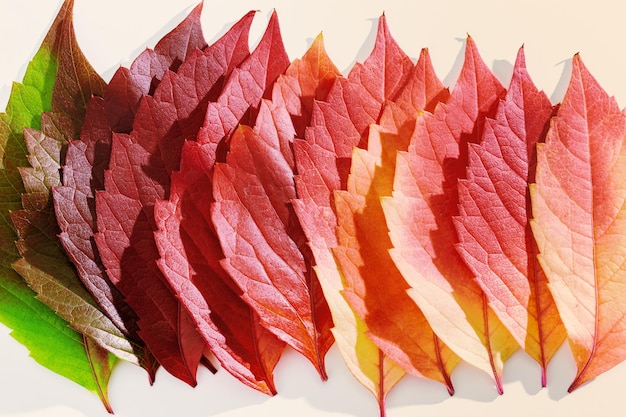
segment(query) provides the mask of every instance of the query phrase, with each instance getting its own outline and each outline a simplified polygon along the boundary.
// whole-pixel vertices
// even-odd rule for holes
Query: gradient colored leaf
[[[460,242],[456,248],[476,277],[478,283],[486,295],[492,309],[524,350],[541,365],[542,386],[546,386],[546,366],[565,338],[565,332],[547,285],[547,280],[536,258],[537,249],[530,228],[530,200],[528,184],[534,181],[535,145],[544,139],[553,109],[548,97],[536,88],[526,70],[523,48],[519,50],[510,86],[505,98],[501,100],[494,119],[486,119],[481,144],[470,143],[467,179],[459,180],[459,216],[454,219]]]
[[[272,101],[277,105],[285,106],[291,117],[297,137],[303,138],[305,134],[305,129],[310,125],[314,102],[325,100],[337,77],[341,75],[339,71],[330,59],[325,51],[322,34],[319,34],[301,59],[297,59],[291,62],[284,75],[278,78],[272,91]]]
[[[137,364],[141,360],[134,354],[138,347],[133,345],[98,307],[92,296],[86,291],[63,251],[57,236],[59,232],[52,205],[51,187],[60,185],[60,161],[63,156],[67,141],[77,135],[85,113],[85,103],[92,95],[101,94],[105,84],[85,59],[76,42],[70,19],[66,19],[58,38],[59,60],[52,97],[51,112],[43,113],[41,119],[41,131],[25,128],[24,137],[28,155],[29,166],[19,168],[25,190],[21,197],[23,209],[12,211],[11,215],[18,237],[16,244],[21,258],[12,264],[14,268],[37,294],[38,298],[48,305],[74,328],[117,356]]]
[[[182,22],[159,42],[153,50],[148,49],[138,56],[129,69],[121,68],[116,72],[103,94],[106,100],[94,97],[91,102],[80,141],[71,141],[68,146],[63,176],[64,186],[53,189],[53,197],[55,201],[55,211],[62,231],[60,238],[64,248],[77,269],[82,281],[98,301],[99,305],[123,332],[139,345],[144,345],[138,334],[137,315],[128,305],[120,292],[111,282],[100,259],[94,240],[96,230],[95,191],[104,189],[104,172],[109,163],[112,132],[109,120],[116,131],[128,129],[125,125],[132,125],[139,99],[142,95],[152,93],[169,68],[177,68],[180,62],[206,44],[202,37],[200,23],[201,4]],[[144,365],[153,378],[157,366],[149,351],[144,348]]]
[[[494,375],[498,392],[502,392],[501,374],[504,361],[517,349],[518,345],[488,306],[485,295],[474,280],[473,275],[456,251],[457,238],[452,219],[458,212],[457,180],[465,176],[467,143],[478,143],[481,137],[484,118],[493,115],[499,99],[506,91],[481,59],[473,41],[468,37],[465,53],[465,61],[460,75],[448,101],[437,106],[432,114],[425,114],[418,120],[407,152],[398,152],[392,196],[383,199],[383,207],[393,246],[390,252],[396,265],[410,286],[409,294],[420,308],[435,332],[447,346],[467,362]]]
[[[623,145],[626,134],[626,117],[614,99],[605,92],[576,55],[573,60],[572,74],[566,94],[547,134],[545,144],[537,144],[537,159],[536,184],[531,184],[531,194],[533,218],[531,224],[539,251],[538,257],[548,279],[548,284],[567,332],[569,344],[578,368],[577,374],[568,391],[570,391],[626,359],[626,325],[623,318],[626,313],[623,287],[626,277],[624,262],[626,255],[626,220],[624,213],[626,194],[626,149]]]
[[[380,416],[385,415],[385,400],[387,395],[406,372],[378,348],[371,339],[371,334],[361,317],[353,308],[363,315],[362,305],[350,290],[346,290],[345,286],[353,286],[348,278],[355,270],[352,266],[349,247],[351,237],[356,237],[346,232],[344,226],[339,226],[337,233],[339,245],[345,245],[332,249],[340,267],[341,280],[333,283],[329,283],[323,288],[334,318],[333,333],[339,349],[349,369],[356,379],[373,394],[379,404]],[[398,97],[397,103],[389,102],[384,107],[380,122],[385,125],[389,135],[396,133],[400,125],[410,126],[410,118],[416,116],[420,104],[413,105],[412,101],[420,102],[419,94],[427,88],[420,88],[421,77],[416,69],[425,70],[424,60],[420,59],[413,74]],[[352,215],[347,204],[341,202],[350,194],[340,191],[335,196],[335,207],[337,211],[339,224],[355,229],[354,224],[348,224]],[[371,126],[368,145],[375,154],[376,134],[380,132],[376,126]],[[401,305],[405,293],[393,300],[394,305]],[[427,87],[438,82],[435,75],[434,82],[421,87]],[[358,164],[353,158],[351,170]],[[393,117],[394,109],[398,110],[398,117]],[[352,306],[347,302],[346,297],[352,300]],[[408,135],[414,130],[409,126]],[[395,323],[388,327],[394,329]],[[360,275],[354,272],[352,277]],[[356,257],[361,257],[357,252]],[[390,148],[394,146],[390,143]]]
[[[98,306],[112,321],[115,325],[136,347],[137,353],[140,357],[140,365],[146,368],[152,381],[158,366],[138,334],[137,315],[128,305],[119,291],[110,281],[105,272],[96,249],[93,237],[95,229],[95,190],[104,188],[104,171],[108,163],[110,144],[112,134],[105,116],[104,102],[101,97],[94,96],[89,102],[86,112],[80,140],[72,140],[68,143],[65,158],[66,164],[62,169],[63,185],[52,186],[52,194],[57,223],[61,231],[58,235],[61,244],[70,261],[74,264],[81,281],[97,302]]]
[[[344,296],[363,320],[368,329],[368,335],[385,354],[408,372],[438,381],[446,385],[450,393],[454,392],[450,378],[451,371],[458,362],[458,357],[437,339],[422,313],[405,291],[409,288],[389,255],[391,244],[385,219],[380,202],[381,197],[391,195],[394,175],[395,155],[398,151],[406,151],[415,121],[426,105],[434,107],[433,101],[448,94],[435,74],[427,54],[423,51],[412,75],[396,101],[386,104],[379,124],[371,126],[367,149],[354,148],[351,170],[346,189],[335,191],[335,207],[338,222],[337,231],[338,246],[332,249],[344,280]]]
[[[13,266],[32,282],[39,283],[49,278],[41,271],[33,271],[33,265],[23,258],[26,249],[32,242],[39,250],[55,252],[55,235],[50,235],[43,241],[37,241],[39,237],[25,234],[20,220],[43,221],[44,230],[55,224],[50,205],[49,186],[55,182],[54,178],[47,180],[46,172],[54,167],[60,157],[61,143],[35,130],[54,120],[51,116],[41,116],[53,107],[60,107],[53,97],[58,76],[63,77],[63,66],[77,65],[77,73],[88,67],[74,40],[72,24],[72,0],[64,3],[43,42],[26,71],[23,85],[15,82],[6,111],[0,117],[0,140],[3,155],[0,173],[0,199],[3,211],[0,226],[0,245],[2,249],[0,261],[0,314],[3,322],[13,329],[12,335],[29,349],[32,357],[43,365],[81,385],[99,396],[107,409],[111,411],[108,401],[107,388],[110,372],[116,360],[99,345],[68,328],[68,323],[35,297],[34,293],[14,270]],[[56,296],[53,288],[40,298],[45,301]],[[22,240],[18,251],[16,230],[21,238],[27,237],[29,241]],[[10,217],[18,219],[15,230]],[[45,130],[55,129],[54,124]],[[85,305],[84,299],[77,304]],[[21,182],[24,173],[25,185]],[[38,260],[39,256],[30,259]]]
[[[381,414],[384,414],[384,397],[402,376],[403,372],[383,355],[365,334],[366,327],[346,302],[341,293],[344,287],[343,279],[335,262],[331,248],[337,245],[335,230],[337,223],[332,191],[346,186],[352,148],[360,143],[364,146],[368,125],[377,121],[384,102],[395,97],[407,80],[414,65],[389,34],[384,15],[379,21],[374,49],[364,63],[357,63],[346,78],[341,77],[337,79],[323,101],[314,101],[311,113],[311,126],[306,129],[304,139],[293,140],[297,174],[295,178],[297,197],[292,203],[314,257],[314,268],[332,314],[334,323],[333,334],[346,364],[357,380],[373,393],[379,403]]]

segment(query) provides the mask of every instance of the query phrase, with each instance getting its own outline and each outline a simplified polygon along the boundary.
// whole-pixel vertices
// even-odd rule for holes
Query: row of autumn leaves
[[[481,60],[472,38],[467,39],[464,64],[455,86],[448,92],[434,72],[425,49],[415,65],[390,36],[383,15],[372,54],[343,77],[325,54],[320,35],[301,59],[290,62],[283,46],[276,13],[253,52],[248,51],[248,32],[254,13],[247,14],[209,47],[200,32],[201,5],[153,48],[141,53],[129,68],[119,68],[107,86],[86,61],[74,39],[70,0],[63,6],[21,84],[15,84],[2,124],[0,317],[40,363],[99,394],[108,408],[106,385],[116,357],[144,366],[152,380],[159,365],[192,386],[200,362],[213,369],[212,359],[249,387],[274,395],[273,370],[286,345],[306,356],[325,379],[324,357],[334,340],[352,374],[376,397],[383,415],[385,396],[406,373],[439,381],[453,394],[450,374],[461,359],[493,375],[500,393],[502,365],[520,346],[541,365],[544,386],[546,365],[567,336],[579,370],[570,390],[621,362],[626,354],[623,293],[626,217],[622,214],[626,189],[622,146],[626,118],[575,56],[570,84],[562,103],[556,107],[531,83],[520,49],[508,91]]]

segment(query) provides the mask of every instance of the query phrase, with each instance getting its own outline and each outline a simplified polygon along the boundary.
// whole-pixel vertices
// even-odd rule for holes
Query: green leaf
[[[27,68],[23,84],[14,83],[5,113],[0,113],[0,320],[13,330],[11,335],[30,350],[31,356],[45,367],[79,384],[99,396],[110,412],[106,388],[115,358],[89,339],[69,328],[67,322],[56,315],[54,311],[36,298],[35,294],[13,268],[13,264],[24,272],[20,254],[15,242],[18,238],[9,214],[21,211],[23,202],[33,207],[47,204],[49,197],[39,192],[27,194],[20,175],[20,167],[32,166],[31,174],[38,171],[37,166],[29,164],[28,151],[23,133],[24,128],[41,129],[42,114],[51,110],[58,66],[63,31],[71,26],[71,12],[73,1],[69,0],[64,3],[40,48]],[[38,173],[29,177],[35,185]],[[42,191],[39,185],[29,191]]]

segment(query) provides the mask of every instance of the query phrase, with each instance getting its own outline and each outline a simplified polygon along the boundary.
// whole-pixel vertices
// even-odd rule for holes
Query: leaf
[[[198,51],[190,56],[180,67],[177,73],[168,72],[158,86],[153,97],[145,96],[137,111],[133,130],[130,135],[114,135],[111,163],[106,175],[106,192],[97,195],[96,206],[102,208],[105,218],[101,219],[98,207],[98,234],[95,240],[108,269],[114,268],[114,281],[143,320],[142,335],[152,349],[161,348],[160,357],[171,362],[170,367],[178,376],[180,363],[172,362],[178,349],[175,334],[171,335],[169,347],[162,344],[162,323],[168,323],[175,333],[178,324],[175,318],[183,314],[188,328],[199,326],[171,291],[171,284],[158,268],[156,262],[160,257],[153,233],[158,226],[153,218],[154,202],[167,197],[171,170],[179,168],[176,157],[180,152],[184,139],[195,134],[203,122],[207,104],[221,89],[223,81],[237,64],[248,55],[247,36],[253,13],[248,13],[230,32],[202,52]],[[142,296],[143,287],[135,284],[137,277],[148,281],[154,296],[151,301]],[[125,227],[123,221],[134,222],[133,230],[126,228],[122,253],[115,236]],[[117,220],[110,209],[120,203],[129,220]],[[157,316],[153,314],[155,302],[162,310]],[[130,176],[135,181],[130,187],[123,183]],[[165,296],[170,300],[167,305],[160,298]],[[105,230],[100,227],[101,223],[107,222]],[[136,251],[136,245],[140,241],[142,246]],[[198,333],[197,348],[201,339]]]
[[[281,35],[276,12],[274,10],[263,37],[255,49],[254,59],[247,59],[240,67],[235,69],[223,89],[217,101],[208,105],[203,127],[200,131],[197,139],[201,144],[210,143],[216,145],[228,137],[238,124],[254,125],[256,114],[255,108],[258,108],[261,98],[268,98],[271,93],[271,86],[289,65],[289,59],[284,48]],[[223,158],[223,154],[219,155]]]
[[[241,291],[218,263],[223,254],[210,219],[209,204],[213,199],[211,181],[217,146],[224,136],[210,138],[205,115],[205,122],[198,135],[198,140],[212,140],[216,142],[200,143],[188,139],[183,145],[179,171],[172,172],[169,200],[158,201],[155,206],[155,220],[159,230],[154,235],[162,257],[159,261],[159,265],[178,298],[192,314],[201,333],[224,368],[245,384],[268,394],[276,393],[272,373],[285,345],[259,324],[259,318],[240,297]],[[237,120],[249,111],[249,106],[257,106],[265,90],[289,64],[282,43],[275,13],[273,14],[265,34],[254,52],[232,72],[216,102],[209,102],[207,115],[221,108],[228,110],[229,101],[237,102],[234,125],[223,126],[227,132],[236,126]],[[277,68],[268,73],[267,62],[283,62],[282,68]],[[253,79],[261,80],[258,86]]]
[[[42,164],[30,170],[24,170],[27,179],[26,184],[22,184],[19,167],[27,167],[29,163],[27,144],[34,151],[29,160],[36,162],[37,151],[44,150],[39,145],[50,146],[53,153],[61,149],[58,143],[36,132],[41,126],[42,114],[50,110],[55,103],[52,96],[59,66],[67,65],[67,54],[60,52],[65,45],[73,54],[79,51],[73,39],[72,24],[72,1],[66,1],[61,8],[46,37],[26,71],[23,84],[15,83],[5,112],[0,117],[0,142],[2,146],[2,159],[0,182],[0,197],[2,212],[0,227],[0,246],[2,250],[0,258],[0,318],[11,328],[13,337],[29,349],[33,358],[48,368],[72,380],[99,396],[110,412],[106,388],[115,359],[100,347],[68,327],[67,323],[40,301],[35,298],[35,294],[13,269],[12,265],[22,266],[30,272],[30,267],[25,260],[19,260],[21,255],[14,243],[17,236],[9,217],[10,212],[18,219],[27,217],[22,209],[22,194],[25,204],[40,208],[50,202],[46,192],[48,184],[55,183],[53,177],[46,185],[44,170],[54,168],[54,158],[42,159]],[[76,56],[79,66],[85,64],[81,54]],[[48,223],[44,223],[44,227],[49,227],[53,220],[47,217]],[[25,140],[22,132],[24,127],[28,136]],[[44,117],[43,121],[52,119]]]
[[[365,141],[363,137],[369,124],[376,122],[384,102],[395,97],[408,78],[414,66],[390,35],[383,15],[379,22],[376,41],[373,51],[363,64],[356,64],[347,77],[337,79],[323,101],[315,101],[312,108],[311,127],[307,128],[304,139],[294,139],[294,150],[297,174],[295,178],[297,198],[292,202],[299,221],[302,226],[315,260],[315,271],[332,314],[335,326],[333,334],[346,364],[357,380],[373,393],[379,402],[382,416],[384,412],[384,399],[386,395],[402,376],[403,372],[384,355],[378,349],[365,334],[365,325],[349,306],[341,294],[344,284],[330,248],[337,246],[336,229],[337,219],[332,200],[332,190],[340,188],[347,180],[352,148]]]
[[[457,180],[464,177],[467,156],[465,152],[468,143],[477,143],[481,137],[484,117],[493,115],[499,98],[504,95],[505,90],[480,58],[474,42],[468,37],[462,71],[448,101],[437,106],[432,114],[425,114],[418,120],[407,152],[398,152],[392,196],[383,199],[383,207],[393,246],[390,252],[396,265],[410,286],[409,294],[423,312],[434,331],[446,345],[467,362],[494,375],[498,392],[502,392],[501,374],[503,362],[518,348],[517,344],[487,305],[486,297],[474,280],[471,272],[456,251],[457,238],[451,218],[458,214]]]
[[[105,101],[106,115],[113,132],[127,133],[131,131],[135,115],[141,99],[145,95],[152,95],[161,80],[168,70],[176,71],[182,62],[197,49],[204,49],[207,45],[202,33],[201,16],[203,3],[199,3],[181,23],[159,41],[153,50],[148,48],[137,57],[129,68],[121,67],[116,71],[103,95]]]
[[[226,162],[216,164],[213,179],[214,202],[212,212],[212,219],[224,253],[223,267],[243,291],[242,297],[257,313],[263,325],[311,361],[325,380],[324,356],[332,343],[330,314],[321,293],[315,283],[316,278],[300,247],[304,242],[301,231],[288,202],[296,196],[293,181],[293,159],[289,145],[295,135],[289,114],[285,108],[263,100],[254,130],[246,126],[239,127],[232,136]]]
[[[338,224],[337,229],[338,246],[332,250],[344,280],[343,294],[367,327],[369,336],[384,353],[408,372],[444,383],[450,393],[454,392],[449,374],[458,362],[458,357],[437,339],[423,314],[406,292],[408,286],[395,266],[389,254],[391,244],[385,219],[380,202],[382,197],[391,195],[394,175],[395,155],[397,151],[406,150],[416,119],[426,106],[433,107],[432,101],[448,94],[435,74],[427,54],[423,51],[411,77],[395,102],[389,102],[383,111],[379,126],[371,125],[367,150],[354,148],[351,169],[346,190],[336,190],[334,201]]]
[[[67,19],[58,38],[60,55],[52,98],[52,112],[41,114],[41,131],[25,128],[24,135],[30,167],[19,167],[26,192],[22,194],[22,210],[11,211],[11,215],[18,237],[16,244],[22,258],[13,263],[14,268],[37,294],[38,298],[48,305],[74,328],[117,356],[138,364],[140,360],[135,354],[136,347],[124,336],[108,317],[101,313],[91,295],[85,290],[64,254],[57,238],[59,231],[52,207],[51,187],[60,185],[60,162],[68,138],[72,138],[79,129],[85,110],[81,105],[92,95],[101,93],[104,83],[85,59],[75,40],[71,20]]]
[[[546,366],[565,338],[565,332],[547,285],[547,280],[536,258],[537,251],[530,227],[530,198],[527,184],[534,181],[535,145],[544,139],[553,109],[548,97],[536,88],[526,70],[523,49],[519,50],[508,94],[500,101],[495,118],[486,120],[481,144],[469,144],[469,161],[466,178],[459,181],[459,216],[454,219],[460,242],[457,246],[460,255],[470,268],[488,299],[491,308],[524,350],[541,365],[542,386],[546,386]]]
[[[310,124],[314,102],[325,100],[329,91],[337,77],[341,75],[339,71],[330,59],[325,50],[321,32],[301,59],[297,59],[292,62],[282,76],[278,78],[272,91],[272,101],[277,105],[284,106],[287,110],[291,117],[297,137],[304,138],[305,130]]]
[[[626,237],[624,214],[626,188],[624,171],[626,167],[624,140],[626,133],[626,118],[614,99],[607,94],[589,72],[578,55],[575,55],[568,89],[556,116],[552,122],[544,144],[537,144],[537,160],[536,183],[531,185],[532,213],[531,225],[539,250],[539,260],[548,279],[548,284],[567,332],[569,344],[578,368],[577,375],[569,388],[570,392],[582,384],[618,364],[626,358],[626,350],[623,342],[626,332],[624,321],[625,307],[622,296],[626,270],[623,263]]]

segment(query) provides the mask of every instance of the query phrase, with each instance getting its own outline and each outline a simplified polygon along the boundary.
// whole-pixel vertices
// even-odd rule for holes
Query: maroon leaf
[[[60,185],[60,162],[64,155],[67,141],[76,137],[82,125],[88,99],[94,94],[101,94],[105,84],[86,59],[76,41],[72,23],[71,2],[67,2],[68,12],[56,33],[56,46],[52,51],[59,56],[51,98],[51,112],[42,113],[40,120],[41,131],[24,128],[24,144],[28,152],[28,165],[18,168],[26,191],[21,194],[22,209],[10,211],[18,239],[15,244],[22,258],[12,263],[13,267],[37,294],[37,297],[67,321],[69,325],[102,347],[120,357],[135,363],[141,363],[143,355],[137,345],[127,339],[111,319],[100,311],[92,295],[82,286],[78,276],[63,251],[57,236],[59,232],[52,203],[51,188]]]
[[[104,187],[103,177],[108,158],[112,134],[105,117],[103,100],[99,97],[93,97],[88,106],[81,140],[70,141],[67,148],[66,164],[63,168],[63,178],[64,186],[57,186],[52,189],[56,218],[61,232],[59,238],[64,250],[75,267],[82,282],[97,301],[99,307],[128,338],[138,347],[145,346],[138,334],[137,316],[125,301],[122,295],[107,277],[95,247],[93,236],[95,229],[95,200],[94,189],[100,189]],[[143,364],[153,379],[156,365],[152,363],[151,354],[146,350],[141,356],[147,361]]]

